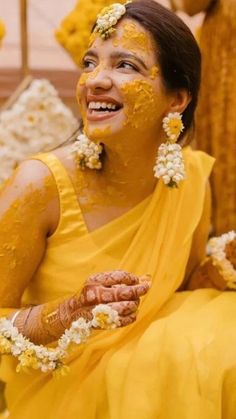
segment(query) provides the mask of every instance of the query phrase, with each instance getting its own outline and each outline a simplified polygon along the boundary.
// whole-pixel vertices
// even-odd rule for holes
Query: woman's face
[[[155,46],[151,36],[144,28],[135,21],[128,19],[123,19],[116,27],[115,33],[106,41],[93,34],[90,47],[84,57],[83,62],[83,71],[79,80],[77,90],[77,97],[86,133],[91,140],[96,141],[102,140],[106,143],[106,139],[119,135],[128,136],[135,135],[135,137],[157,135],[161,128],[162,119],[168,111],[168,96],[164,89],[156,55]]]

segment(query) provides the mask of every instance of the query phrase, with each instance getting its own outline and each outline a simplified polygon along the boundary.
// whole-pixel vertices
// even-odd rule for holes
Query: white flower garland
[[[73,134],[78,127],[78,122],[69,108],[61,101],[56,90],[48,80],[36,80],[32,81],[28,89],[21,93],[21,94],[11,108],[0,113],[0,184],[9,177],[16,166],[27,157],[47,149],[51,149],[62,143]]]
[[[55,348],[49,348],[42,345],[37,345],[32,342],[21,334],[11,321],[5,318],[0,318],[0,354],[10,354],[17,358],[19,362],[16,369],[17,372],[23,371],[27,371],[29,368],[38,369],[45,373],[53,371],[57,375],[63,375],[67,373],[69,367],[64,364],[64,359],[66,358],[68,349],[71,344],[79,345],[86,342],[91,333],[91,328],[114,329],[120,325],[118,313],[106,304],[101,304],[92,309],[93,319],[87,322],[84,318],[80,318],[72,323],[70,328],[66,330],[58,341],[58,346]]]
[[[163,120],[163,128],[165,132],[168,139],[167,139],[166,143],[161,144],[158,150],[156,161],[154,168],[154,176],[158,178],[162,178],[165,185],[172,187],[178,187],[179,182],[180,182],[186,178],[185,166],[182,153],[182,149],[180,145],[176,143],[181,133],[184,129],[184,126],[182,122],[182,115],[177,112],[169,113]]]
[[[98,15],[94,32],[99,34],[103,39],[106,39],[116,30],[112,27],[115,26],[122,16],[126,13],[126,6],[119,3],[115,3],[110,6],[104,8]]]
[[[155,166],[154,167],[154,173],[155,177],[163,179],[163,183],[171,187],[176,187],[180,181],[184,180],[186,176],[184,163],[182,153],[182,147],[178,144],[172,144],[167,142],[162,144],[159,148]]]
[[[102,165],[100,159],[100,155],[102,152],[102,146],[93,142],[89,140],[85,134],[80,134],[75,141],[71,147],[71,151],[76,153],[79,164],[83,170],[86,166],[90,169],[97,169],[97,170],[101,169]]]
[[[236,231],[231,231],[218,237],[211,238],[208,243],[207,248],[207,253],[212,259],[213,264],[218,267],[221,274],[227,282],[227,288],[232,289],[236,289],[236,271],[233,266],[231,262],[226,258],[225,249],[226,244],[230,242],[236,238]]]

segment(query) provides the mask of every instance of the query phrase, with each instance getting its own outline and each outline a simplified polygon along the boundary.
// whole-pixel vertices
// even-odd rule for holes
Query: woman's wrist
[[[218,237],[214,237],[209,240],[207,250],[209,255],[193,273],[188,283],[188,289],[207,288],[212,287],[221,290],[236,290],[236,233],[232,231]]]

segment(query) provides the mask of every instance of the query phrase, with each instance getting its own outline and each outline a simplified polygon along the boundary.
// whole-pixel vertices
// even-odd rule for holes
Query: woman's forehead
[[[143,58],[149,56],[155,59],[156,55],[156,50],[155,43],[151,35],[144,27],[134,20],[130,19],[123,19],[115,28],[116,30],[109,39],[105,40],[101,39],[98,34],[92,34],[91,38],[90,47],[94,50],[103,50],[107,52],[118,50],[127,51]]]

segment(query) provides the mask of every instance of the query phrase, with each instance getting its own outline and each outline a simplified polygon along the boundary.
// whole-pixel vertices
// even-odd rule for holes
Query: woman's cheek
[[[156,124],[157,118],[157,112],[159,101],[159,97],[157,93],[154,89],[151,83],[144,80],[137,79],[132,81],[125,83],[121,86],[121,90],[123,99],[124,107],[125,119],[124,126],[129,126],[133,128],[145,131],[148,127],[152,127]]]

